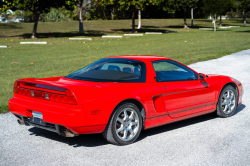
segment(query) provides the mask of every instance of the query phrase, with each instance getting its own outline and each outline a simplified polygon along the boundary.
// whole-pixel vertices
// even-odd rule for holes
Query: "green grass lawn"
[[[84,21],[86,37],[92,37],[94,41],[71,41],[67,38],[78,36],[78,21],[58,22],[53,23],[51,22],[39,22],[38,29],[38,39],[34,40],[27,38],[31,36],[33,23],[22,23],[0,24],[0,45],[7,45],[9,48],[0,48],[0,114],[8,111],[7,102],[12,96],[12,89],[15,80],[20,78],[31,77],[41,78],[42,77],[63,76],[73,72],[101,58],[110,56],[127,55],[158,55],[172,58],[186,64],[217,58],[239,51],[250,48],[250,27],[244,26],[241,20],[223,20],[223,25],[239,25],[245,27],[225,29],[220,29],[216,32],[207,30],[199,30],[198,27],[212,27],[213,25],[210,20],[203,19],[194,21],[196,26],[188,30],[182,28],[183,19],[150,19],[148,20],[142,20],[142,29],[138,32],[153,31],[164,31],[168,30],[175,31],[179,31],[179,33],[165,33],[161,35],[145,35],[142,37],[124,37],[120,39],[104,39],[99,36],[102,34],[115,34],[128,33],[131,29],[131,20],[90,21]],[[23,41],[47,41],[48,45],[19,45]]]

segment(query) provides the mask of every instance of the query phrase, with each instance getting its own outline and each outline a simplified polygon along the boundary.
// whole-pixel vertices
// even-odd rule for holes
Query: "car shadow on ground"
[[[235,112],[233,116],[234,116],[244,109],[246,106],[243,104],[239,105],[238,105]]]
[[[70,138],[63,137],[55,133],[49,131],[34,127],[33,127],[29,129],[31,135],[42,137],[56,141],[63,143],[76,148],[79,147],[95,147],[109,144],[102,136],[102,134],[92,134],[80,135],[76,137]],[[208,114],[177,122],[165,125],[150,129],[142,131],[140,136],[139,137],[136,142],[138,141],[142,141],[144,139],[149,136],[155,135],[156,136],[159,134],[173,130],[180,128],[185,127],[202,122],[210,120],[217,118],[216,114],[215,113],[212,113]],[[245,108],[245,104],[240,104],[242,105],[238,106],[233,116],[235,116]]]
[[[87,134],[81,135],[74,137],[65,137],[61,136],[56,133],[41,129],[39,128],[33,127],[28,130],[32,133],[29,134],[32,135],[42,137],[56,141],[66,144],[73,147],[82,147],[80,146],[88,147],[92,147],[101,146],[109,143],[102,137],[102,134]]]
[[[185,127],[210,120],[217,118],[219,118],[218,117],[215,112],[208,114],[192,118],[188,119],[173,123],[165,125],[150,129],[142,131],[140,137],[136,140],[138,141],[142,140],[147,137],[150,136],[159,134],[173,130],[180,128]],[[245,108],[245,106],[246,105],[242,104],[237,107],[235,112],[233,116],[235,116]]]

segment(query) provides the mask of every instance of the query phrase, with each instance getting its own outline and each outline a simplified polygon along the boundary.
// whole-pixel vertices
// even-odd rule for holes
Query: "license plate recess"
[[[43,116],[41,112],[32,111],[32,117],[30,118],[30,122],[41,125],[45,126],[46,124],[47,123],[43,121]]]

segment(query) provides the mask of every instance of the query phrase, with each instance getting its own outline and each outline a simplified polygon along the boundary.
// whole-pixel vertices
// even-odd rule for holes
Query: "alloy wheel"
[[[115,124],[115,129],[116,133],[119,138],[120,139],[124,141],[128,141],[134,138],[137,133],[139,130],[139,118],[137,112],[132,108],[124,108],[118,115],[116,118]]]
[[[234,92],[230,89],[227,89],[223,94],[221,100],[221,106],[222,110],[225,114],[229,114],[234,110],[236,103],[235,96]]]

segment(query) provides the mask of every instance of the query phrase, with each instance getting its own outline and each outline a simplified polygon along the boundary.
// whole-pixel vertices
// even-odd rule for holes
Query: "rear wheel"
[[[236,89],[230,85],[229,85],[225,87],[224,87],[220,95],[219,100],[217,104],[217,115],[220,117],[224,118],[229,117],[233,115],[236,109],[238,100],[238,94]]]
[[[138,137],[141,131],[142,127],[142,118],[139,110],[137,106],[131,103],[124,103],[116,109],[109,122],[104,132],[103,133],[104,138],[109,142],[113,144],[120,145],[127,145],[133,143]]]

